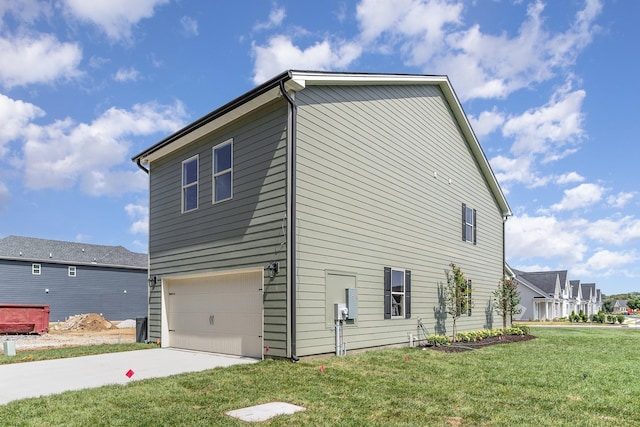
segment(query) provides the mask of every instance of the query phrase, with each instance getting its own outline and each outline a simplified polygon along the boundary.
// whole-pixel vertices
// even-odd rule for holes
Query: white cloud
[[[553,33],[545,27],[544,4],[538,1],[529,5],[526,16],[515,35],[511,36],[505,32],[498,35],[484,34],[479,25],[463,26],[464,4],[442,0],[362,0],[357,7],[357,17],[361,30],[360,38],[363,45],[369,50],[392,53],[401,52],[407,64],[422,67],[427,73],[439,72],[450,76],[462,100],[473,98],[503,98],[516,90],[550,79],[574,63],[579,52],[587,46],[598,29],[593,23],[603,9],[599,1],[589,0],[583,10],[578,11],[566,31]]]
[[[128,68],[123,68],[119,69],[113,77],[114,80],[119,82],[136,81],[140,78],[140,72],[133,67]]]
[[[4,20],[3,18],[5,14],[11,14],[21,23],[26,24],[30,24],[36,21],[42,15],[47,16],[51,14],[51,4],[50,4],[36,0],[3,0],[0,4],[0,29],[3,29]]]
[[[503,125],[505,121],[505,117],[504,113],[498,112],[495,108],[491,111],[483,111],[477,119],[473,116],[469,116],[469,121],[476,135],[479,137],[485,136],[490,134]]]
[[[129,217],[133,222],[130,227],[129,231],[134,234],[148,234],[149,224],[149,213],[148,206],[132,204],[128,204],[125,206],[125,210]]]
[[[530,216],[525,214],[508,219],[506,223],[506,245],[507,253],[510,257],[555,259],[554,261],[570,265],[582,260],[589,247],[583,242],[582,230],[574,228],[571,224],[564,223],[553,216]]]
[[[90,1],[82,0],[64,0],[67,12],[72,16],[78,19],[90,22],[96,25],[110,38],[114,40],[119,40],[128,39],[131,35],[132,27],[143,19],[152,17],[156,7],[169,2],[169,0],[138,0],[134,1],[126,0]]]
[[[294,68],[315,69],[313,70],[343,69],[352,63],[361,53],[360,47],[354,43],[340,42],[334,43],[328,40],[317,43],[304,49],[295,46],[289,36],[277,35],[269,39],[266,46],[253,45],[255,60],[253,81],[257,84],[261,83],[287,69]]]
[[[640,220],[631,216],[626,216],[615,220],[606,218],[597,220],[584,226],[586,236],[599,243],[604,244],[624,245],[636,240],[640,240]]]
[[[183,32],[186,37],[191,37],[198,36],[199,32],[198,27],[198,21],[192,18],[187,16],[183,16],[180,20],[181,25],[183,29]]]
[[[253,28],[254,31],[266,30],[275,28],[280,26],[286,16],[286,12],[284,8],[279,7],[275,7],[270,13],[267,21],[256,24]]]
[[[622,208],[636,196],[637,192],[620,192],[616,195],[612,195],[607,198],[607,202],[610,207],[618,208]]]
[[[31,124],[26,131],[24,149],[25,186],[32,189],[53,188],[71,188],[78,185],[81,191],[90,195],[113,194],[121,194],[146,188],[146,177],[141,171],[131,172],[128,159],[130,144],[128,136],[151,135],[158,132],[172,132],[182,126],[185,113],[181,103],[167,106],[148,103],[135,105],[131,110],[111,108],[91,123],[75,123],[70,119],[60,120],[45,126]],[[121,170],[123,164],[128,166]]]
[[[7,151],[4,145],[7,143],[22,136],[25,128],[33,119],[44,116],[45,112],[38,107],[30,103],[19,100],[12,99],[0,93],[0,158],[4,157]]]
[[[510,157],[499,155],[489,160],[498,181],[502,184],[519,183],[525,183],[528,188],[534,188],[546,185],[551,179],[551,177],[542,177],[538,176],[534,166],[533,156]]]
[[[590,270],[610,270],[634,263],[640,259],[635,251],[624,251],[614,252],[607,250],[600,250],[590,257],[583,267]]]
[[[41,35],[35,38],[23,37],[0,38],[0,84],[6,88],[10,88],[37,83],[50,83],[59,80],[67,80],[75,78],[82,74],[78,67],[82,57],[82,51],[77,44],[61,42],[51,35]]]
[[[564,174],[561,175],[557,177],[556,182],[556,183],[560,185],[574,183],[579,182],[583,182],[585,178],[581,176],[581,175],[574,171],[572,171],[572,172]]]
[[[578,141],[584,134],[582,127],[583,115],[581,111],[582,104],[586,94],[583,90],[568,92],[563,89],[556,92],[548,103],[544,106],[529,110],[518,116],[509,117],[504,126],[502,132],[505,137],[513,137],[515,141],[511,149],[512,153],[517,156],[531,153],[541,155],[545,158],[558,158],[564,146]]]
[[[385,45],[392,45],[399,44],[409,63],[413,65],[422,65],[429,61],[433,55],[444,47],[444,39],[447,33],[445,27],[461,24],[462,4],[453,4],[447,1],[439,0],[426,1],[418,0],[362,0],[357,7],[357,17],[361,30],[361,37],[362,43],[375,50],[375,44],[382,44],[382,51],[386,50]]]
[[[551,209],[556,211],[567,210],[571,210],[589,206],[598,202],[602,199],[605,189],[597,184],[585,183],[571,189],[565,190],[563,199],[558,203],[551,206]]]

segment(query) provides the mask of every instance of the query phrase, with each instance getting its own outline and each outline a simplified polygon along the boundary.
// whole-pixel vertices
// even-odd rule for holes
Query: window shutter
[[[384,270],[384,319],[391,319],[391,267],[385,267]]]
[[[477,213],[475,209],[473,211],[473,244],[476,245],[477,243]]]
[[[470,316],[472,315],[472,282],[470,278],[468,281],[467,279],[467,308],[468,312],[467,315]]]
[[[463,203],[462,206],[462,213],[461,217],[462,223],[462,241],[466,241],[466,204]]]
[[[411,319],[411,271],[409,270],[405,270],[405,318],[409,319],[410,317]]]

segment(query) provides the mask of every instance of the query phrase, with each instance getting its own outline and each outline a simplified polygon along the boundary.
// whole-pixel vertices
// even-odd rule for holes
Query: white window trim
[[[77,270],[76,266],[68,266],[68,277],[77,277]]]
[[[406,293],[406,282],[405,284],[406,271],[405,269],[395,268],[391,267],[391,290],[390,294],[391,298],[391,319],[405,319],[406,303],[405,299]],[[402,278],[403,292],[393,292],[393,275],[394,271],[402,272]],[[394,295],[402,295],[402,303],[401,301],[402,313],[400,314],[394,314],[393,304],[394,300]]]
[[[199,206],[199,198],[197,193],[196,197],[196,207],[192,209],[185,210],[185,190],[195,185],[197,189],[199,185],[199,176],[200,172],[199,161],[199,156],[197,154],[183,161],[181,165],[181,212],[184,213],[191,212],[197,210]],[[185,164],[190,162],[194,160],[196,161],[197,173],[195,182],[184,185],[185,178],[185,174],[184,170]]]
[[[232,138],[217,145],[212,148],[212,203],[215,204],[230,200],[233,198],[233,162],[234,158],[233,143],[233,138]],[[230,168],[219,172],[215,173],[215,154],[216,150],[225,146],[230,144],[231,150]],[[231,179],[230,197],[224,199],[216,200],[215,187],[216,189],[215,181],[217,177],[228,173],[230,173]]]
[[[42,264],[34,263],[32,265],[32,274],[35,275],[41,275],[42,268],[41,265]]]

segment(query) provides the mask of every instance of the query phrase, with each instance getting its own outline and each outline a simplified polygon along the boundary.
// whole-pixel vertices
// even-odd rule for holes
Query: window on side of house
[[[477,244],[477,214],[476,210],[469,207],[463,203],[462,206],[462,240],[464,241],[473,243],[474,245]]]
[[[384,318],[388,319],[411,318],[411,271],[409,270],[389,267],[385,267],[384,272]]]
[[[213,203],[216,203],[231,199],[233,196],[233,140],[231,139],[220,144],[213,148]]]
[[[76,266],[68,266],[68,276],[71,277],[76,277]]]
[[[198,154],[182,162],[182,212],[188,212],[198,208],[198,171],[199,167],[198,163],[199,161]]]
[[[32,264],[32,274],[35,275],[41,275],[41,264],[34,264],[36,263]]]

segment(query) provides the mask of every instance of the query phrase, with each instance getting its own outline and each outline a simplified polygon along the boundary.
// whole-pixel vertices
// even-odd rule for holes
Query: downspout
[[[289,104],[291,109],[291,125],[290,129],[291,137],[289,142],[290,146],[290,157],[288,160],[290,168],[290,199],[289,220],[290,225],[289,230],[289,263],[288,268],[290,279],[290,326],[291,348],[291,358],[294,362],[298,360],[296,345],[296,247],[296,181],[296,143],[297,107],[293,99],[287,92],[284,85],[284,79],[281,79],[279,84],[281,92]]]
[[[141,159],[139,157],[136,161],[137,166],[142,170],[148,175],[149,175],[149,169],[145,168],[141,163]]]

